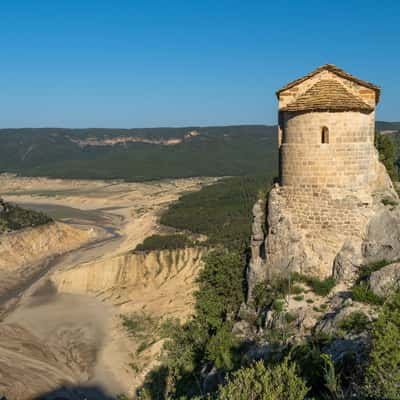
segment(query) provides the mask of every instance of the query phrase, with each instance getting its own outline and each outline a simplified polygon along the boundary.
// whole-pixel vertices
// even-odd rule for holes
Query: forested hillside
[[[390,130],[395,131],[400,131],[400,122],[390,122],[380,121],[376,121],[376,129],[379,131],[386,131]]]
[[[29,176],[45,176],[57,178],[102,179],[122,179],[133,181],[200,176],[237,176],[270,173],[277,175],[277,139],[276,126],[258,125],[243,125],[239,126],[166,128],[127,129],[64,129],[60,128],[16,129],[0,129],[0,172],[9,172]],[[377,130],[400,130],[400,123],[376,121]]]
[[[42,176],[68,178],[97,179],[124,179],[132,181],[199,176],[228,176],[247,175],[272,170],[277,172],[277,143],[276,126],[227,126],[225,127],[132,129],[127,130],[115,129],[32,129],[0,130],[0,172],[10,172],[30,176]]]

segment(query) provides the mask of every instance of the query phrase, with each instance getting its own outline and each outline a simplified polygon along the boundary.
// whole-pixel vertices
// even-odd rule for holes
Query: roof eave
[[[290,109],[290,107],[284,107],[279,110],[279,111],[288,112],[345,112],[354,111],[366,113],[370,113],[374,111],[374,108],[370,107],[371,108],[352,107],[344,108],[324,107],[306,108]]]

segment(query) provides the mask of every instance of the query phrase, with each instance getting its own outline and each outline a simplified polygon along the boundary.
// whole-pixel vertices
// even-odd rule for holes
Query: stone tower
[[[384,208],[381,198],[388,197],[398,199],[385,168],[379,161],[379,155],[374,146],[375,108],[380,96],[380,89],[373,84],[359,79],[331,64],[327,64],[281,88],[277,93],[279,104],[279,134],[280,175],[279,183],[270,191],[267,201],[267,230],[264,242],[260,223],[263,219],[262,202],[257,202],[253,210],[254,215],[252,243],[252,256],[248,271],[249,295],[255,282],[275,274],[285,274],[289,272],[298,272],[323,278],[337,274],[339,261],[346,259],[347,265],[360,265],[366,260],[391,257],[385,250],[394,248],[393,255],[400,256],[400,216]],[[394,227],[395,234],[382,235],[380,230],[373,230],[386,218]],[[379,241],[372,232],[379,236]]]
[[[346,188],[352,190],[371,187],[376,180],[376,161],[374,143],[375,119],[375,107],[379,100],[380,88],[372,84],[357,78],[331,64],[327,64],[305,76],[290,83],[277,91],[279,105],[280,184],[284,186],[309,186]]]

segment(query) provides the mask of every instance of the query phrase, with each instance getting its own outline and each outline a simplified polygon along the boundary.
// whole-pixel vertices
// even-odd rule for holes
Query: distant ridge
[[[45,176],[57,178],[96,179],[122,179],[134,181],[201,176],[234,176],[260,174],[277,174],[277,141],[276,126],[256,125],[236,125],[238,126],[161,128],[116,129],[108,128],[71,129],[59,128],[36,128],[0,129],[0,172],[16,173],[27,176]]]
[[[232,125],[234,126],[141,128],[131,129],[95,128],[79,129],[57,128],[38,128],[0,129],[0,173],[6,172],[29,176],[44,176],[56,178],[98,179],[122,179],[134,181],[201,176],[235,176],[265,174],[276,176],[278,172],[277,147],[277,126],[259,125]],[[376,128],[380,131],[400,131],[400,122],[391,122],[377,121]]]
[[[390,122],[380,121],[376,121],[376,126],[377,130],[381,131],[390,130],[400,130],[400,122]]]

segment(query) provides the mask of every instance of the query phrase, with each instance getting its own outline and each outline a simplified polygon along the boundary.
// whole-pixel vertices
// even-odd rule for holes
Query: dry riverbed
[[[158,218],[164,209],[186,192],[199,190],[202,186],[214,182],[215,178],[200,178],[139,183],[128,183],[117,181],[86,181],[37,178],[20,178],[0,174],[1,197],[8,201],[49,213],[67,230],[72,229],[77,234],[65,237],[65,247],[50,257],[52,233],[32,229],[26,243],[0,248],[0,276],[6,275],[3,302],[13,306],[0,305],[5,311],[0,326],[3,338],[0,342],[0,393],[14,399],[28,399],[45,392],[61,393],[63,385],[74,387],[114,396],[120,392],[132,395],[153,363],[160,343],[152,343],[141,358],[134,351],[139,345],[137,338],[128,335],[121,322],[121,314],[141,313],[159,321],[166,316],[184,318],[191,313],[193,281],[201,265],[201,254],[193,250],[174,254],[132,255],[131,251],[148,236],[159,231]],[[35,253],[30,244],[36,239],[48,252],[45,260],[37,260],[31,263]],[[40,272],[29,280],[23,278],[34,268]],[[17,342],[24,350],[13,357]],[[11,268],[12,248],[17,248],[14,263]],[[43,350],[40,354],[32,350],[43,343]],[[21,359],[18,365],[10,362]],[[78,233],[84,237],[77,241]],[[10,261],[5,262],[5,253]]]

